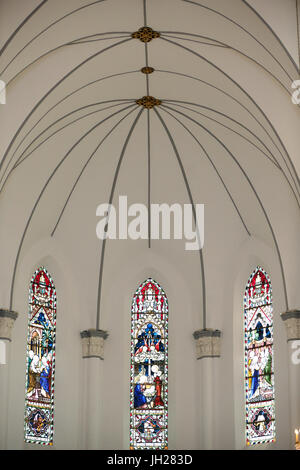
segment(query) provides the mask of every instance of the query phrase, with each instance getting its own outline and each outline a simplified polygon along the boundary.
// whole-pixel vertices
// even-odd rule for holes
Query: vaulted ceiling
[[[2,18],[21,17],[18,29],[11,28],[2,42],[0,78],[6,82],[7,104],[1,108],[2,128],[0,186],[0,209],[2,213],[1,250],[7,266],[7,287],[13,304],[13,282],[21,259],[29,248],[42,237],[56,237],[64,245],[64,251],[73,250],[84,273],[92,272],[96,290],[101,288],[97,278],[103,276],[104,255],[95,236],[95,211],[98,204],[110,201],[117,203],[118,195],[127,195],[129,202],[205,203],[205,248],[193,262],[187,253],[174,251],[179,261],[187,256],[195,283],[202,286],[201,302],[205,313],[205,291],[219,281],[216,271],[224,272],[228,257],[250,237],[256,237],[274,249],[282,279],[283,296],[288,304],[286,276],[293,276],[295,265],[287,275],[285,265],[294,262],[286,251],[288,226],[291,243],[297,242],[300,198],[298,144],[299,108],[291,103],[291,83],[300,76],[296,63],[280,39],[266,22],[245,0],[123,0],[73,1],[47,0],[41,2],[31,1],[8,2],[2,8]],[[152,249],[160,250],[158,242],[152,243]],[[142,241],[144,249],[148,249],[148,242]]]

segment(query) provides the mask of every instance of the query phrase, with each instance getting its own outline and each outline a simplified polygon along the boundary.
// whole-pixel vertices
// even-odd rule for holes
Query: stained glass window
[[[26,382],[25,415],[25,441],[28,442],[49,445],[53,444],[54,387],[55,355],[56,313],[56,292],[54,284],[48,272],[43,267],[36,270],[31,280],[29,294],[29,306],[27,348]]]
[[[139,286],[133,298],[131,318],[131,382],[130,405],[130,449],[167,449],[168,441],[168,303],[166,295],[158,283],[150,278]]]
[[[261,267],[257,267],[251,275],[246,288],[244,299],[245,344],[245,383],[246,405],[246,441],[247,445],[252,445],[262,443],[270,442],[275,440],[275,420],[274,397],[274,378],[273,355],[273,323],[272,290],[270,279],[268,275]]]

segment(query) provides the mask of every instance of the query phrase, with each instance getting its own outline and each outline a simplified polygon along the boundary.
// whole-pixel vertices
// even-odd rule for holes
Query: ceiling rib
[[[70,12],[52,23],[45,28],[22,47],[18,52],[11,60],[7,65],[0,73],[1,76],[6,71],[9,66],[24,50],[33,42],[45,32],[61,21],[70,16],[84,9],[93,5],[101,3],[108,0],[98,0],[78,8]]]
[[[31,212],[26,224],[25,228],[20,241],[15,261],[12,279],[10,297],[10,308],[12,308],[13,302],[14,289],[16,272],[19,260],[19,258],[25,237],[33,216],[38,205],[44,193],[50,182],[58,170],[64,162],[76,147],[93,131],[102,124],[113,116],[108,116],[96,124],[91,128],[82,136],[76,141],[56,166],[48,178],[41,191],[37,199],[36,200]]]
[[[16,132],[4,154],[3,158],[0,163],[0,172],[10,150],[16,139],[27,122],[32,115],[35,111],[54,90],[69,77],[73,74],[80,68],[86,64],[93,59],[97,57],[101,54],[108,51],[115,47],[125,43],[131,40],[131,38],[125,40],[109,46],[93,54],[85,59],[66,74],[48,90],[48,91],[38,102],[32,109],[26,117]]]
[[[214,67],[214,68],[218,70],[228,78],[239,88],[244,92],[261,112],[267,120],[270,125],[275,133],[284,149],[287,156],[288,160],[294,171],[295,177],[300,187],[300,182],[299,178],[292,161],[287,151],[274,127],[263,111],[257,104],[253,99],[240,85],[221,69],[215,64],[207,59],[203,56],[191,49],[187,47],[165,38],[161,37],[160,39],[168,42],[182,48],[188,52],[198,57]],[[292,178],[295,179],[292,175],[291,171],[286,162],[285,157],[284,159],[285,163]]]
[[[109,201],[109,205],[111,205],[113,200],[114,194],[115,189],[119,173],[121,166],[126,150],[128,144],[133,132],[136,125],[144,109],[142,106],[136,117],[133,123],[125,140],[118,162],[115,172],[110,194]],[[96,320],[96,329],[100,328],[101,299],[102,287],[103,273],[105,253],[106,243],[106,237],[102,242],[102,243],[99,274],[98,283],[97,309]],[[107,220],[109,220],[109,213]]]
[[[294,189],[290,181],[277,161],[271,152],[266,146],[266,148],[271,154],[275,161],[266,154],[258,147],[252,142],[244,136],[233,129],[214,119],[199,112],[198,111],[181,105],[176,102],[171,102],[171,100],[164,100],[164,102],[167,102],[184,109],[186,109],[195,113],[203,116],[210,120],[215,122],[237,134],[242,138],[247,141],[252,145],[256,147],[261,153],[267,157],[270,162],[276,166],[278,170],[282,173],[292,192],[298,206],[300,209],[300,203],[298,198],[300,194],[299,190],[296,184],[295,180],[293,180],[296,189]],[[192,105],[206,108],[211,110],[219,114],[223,115],[223,113],[219,113],[218,111],[211,108],[208,108],[195,103],[187,103]],[[263,144],[263,142],[253,133],[248,129],[248,131],[252,134]],[[232,119],[228,116],[225,116],[230,119]]]
[[[212,132],[204,126],[186,114],[174,108],[166,107],[185,117],[195,123],[203,129],[217,141],[222,146],[237,165],[251,188],[262,210],[266,219],[268,225],[270,229],[276,250],[280,266],[284,292],[285,304],[286,312],[289,309],[288,304],[288,299],[286,283],[282,259],[279,247],[272,224],[271,223],[265,208],[252,182],[238,160],[224,143]]]
[[[213,161],[204,147],[196,137],[187,126],[186,126],[175,116],[169,111],[168,111],[164,105],[161,105],[162,110],[168,114],[183,127],[192,137],[197,143],[200,147],[212,166],[217,175],[221,182],[231,201],[248,235],[251,236],[251,234],[233,198],[225,182]]]
[[[134,104],[131,105],[118,111],[109,117],[112,117],[124,111],[134,107],[113,126],[100,142],[91,154],[80,172],[74,183],[63,207],[61,211],[53,229],[50,236],[54,236],[54,235],[64,213],[67,206],[76,187],[81,177],[92,159],[96,154],[96,153],[104,142],[124,120],[139,107]]]
[[[114,107],[123,105],[127,102],[133,102],[133,100],[120,100],[109,100],[90,104],[77,109],[71,112],[56,120],[33,139],[26,147],[16,161],[14,165],[10,170],[7,175],[1,187],[0,194],[3,189],[9,177],[15,169],[27,159],[31,155],[46,142],[55,135],[69,126],[85,118],[98,113]],[[106,103],[117,102],[119,103],[114,104],[104,108],[91,112],[79,117],[63,126],[51,134],[26,155],[23,157],[26,152],[30,146],[44,134],[48,130],[62,120],[80,110],[93,106]],[[5,175],[5,173],[15,153],[14,152],[8,163],[0,180],[0,185]]]
[[[190,3],[207,10],[211,11],[227,20],[232,23],[236,26],[241,29],[260,45],[277,63],[282,69],[286,73],[287,73],[278,59],[269,51],[264,44],[260,41],[256,37],[240,24],[220,12],[209,7],[191,0],[181,0],[187,3]],[[289,57],[292,63],[297,71],[297,67],[294,61],[281,41],[278,37],[266,22],[264,22],[265,24],[272,33],[276,39],[280,44],[284,50]],[[253,8],[252,9],[261,20],[263,20]],[[287,74],[292,81],[293,79]],[[250,6],[247,2],[247,6],[250,7]]]
[[[26,17],[14,31],[7,40],[3,46],[0,51],[0,56],[2,55],[14,38],[17,34],[22,28],[34,15],[48,0],[44,0]],[[2,71],[0,74],[1,75],[2,75]]]
[[[288,308],[288,298],[282,259],[273,227],[263,204],[252,182],[238,160],[220,138],[197,120],[177,108],[195,113],[235,133],[257,149],[282,172],[298,203],[300,181],[292,161],[276,130],[266,115],[249,94],[234,80],[215,64],[191,49],[173,40],[197,42],[193,37],[212,41],[205,44],[229,48],[241,54],[261,67],[284,87],[290,96],[290,91],[279,78],[254,58],[222,42],[196,34],[174,31],[164,31],[159,33],[155,32],[162,40],[181,48],[203,60],[228,79],[253,103],[270,127],[271,133],[243,103],[223,90],[205,81],[187,74],[172,71],[156,70],[160,73],[186,77],[204,83],[220,91],[244,108],[261,127],[278,151],[287,169],[288,174],[282,169],[276,157],[268,146],[248,127],[220,111],[200,104],[176,100],[162,100],[161,110],[177,121],[198,144],[214,169],[229,197],[246,231],[250,233],[240,212],[220,173],[203,145],[181,120],[173,114],[176,113],[198,125],[220,144],[233,160],[247,181],[264,215],[271,233],[278,256],[282,277],[286,308]],[[11,172],[24,162],[30,155],[47,142],[50,138],[70,125],[90,115],[129,103],[131,104],[111,114],[87,131],[67,152],[51,174],[34,204],[20,242],[15,262],[11,288],[10,303],[12,307],[16,270],[25,237],[36,209],[48,185],[60,167],[77,145],[102,123],[124,111],[131,110],[114,125],[100,142],[87,160],[76,179],[51,234],[53,236],[76,187],[87,166],[102,144],[129,115],[138,109],[131,99],[106,101],[107,103],[118,102],[107,107],[81,116],[57,130],[26,154],[30,147],[53,126],[75,113],[91,106],[105,103],[104,101],[81,107],[72,111],[57,119],[40,132],[23,150],[8,173],[0,191],[2,190]],[[22,69],[8,82],[7,86],[26,69],[43,57],[65,46],[106,40],[123,39],[90,56],[75,67],[54,85],[31,110],[18,129],[10,143],[0,164],[0,171],[25,125],[43,102],[70,76],[90,61],[104,52],[131,40],[131,37],[98,37],[113,34],[132,34],[128,32],[115,32],[94,34],[70,41],[44,53]],[[12,153],[1,177],[0,184],[21,145],[34,129],[51,110],[78,91],[102,80],[138,72],[136,70],[116,74],[92,81],[65,96],[49,109],[43,115],[25,135]],[[188,179],[179,153],[167,123],[155,106],[154,111],[169,139],[181,171],[192,206],[195,223],[196,218],[192,195]],[[218,11],[191,0],[181,0],[187,3],[194,4],[221,16],[241,29],[259,44],[272,58],[291,81],[290,75],[278,58],[248,30],[235,21]],[[267,153],[246,137],[221,122],[194,109],[188,108],[186,104],[206,109],[219,115],[247,131],[266,149]],[[144,109],[143,106],[138,113],[126,137],[115,172],[110,195],[110,203],[112,202],[119,174],[128,143]],[[102,3],[107,0],[99,0],[76,9],[56,20],[35,36],[12,58],[3,71],[7,70],[10,65],[28,46],[45,32],[64,19],[90,6]],[[148,188],[148,209],[151,203],[151,153],[150,112],[147,108],[147,124],[146,128],[147,140]],[[106,242],[104,238],[102,245],[99,272],[96,325],[99,329],[100,321],[101,294]],[[203,252],[199,249],[203,298],[203,327],[206,328],[206,296]],[[147,98],[150,98],[150,76],[146,73],[145,81]],[[21,28],[46,1],[45,0],[27,17],[13,35]],[[144,25],[147,26],[147,15],[146,0],[142,0]],[[148,247],[151,247],[151,219],[149,219]],[[149,66],[147,41],[145,43],[145,64]],[[266,22],[266,24],[288,55],[288,53],[279,39]],[[5,45],[6,47],[14,37],[10,37]]]
[[[193,198],[190,187],[183,164],[175,143],[167,125],[162,117],[155,107],[153,107],[155,112],[167,134],[175,154],[181,171],[192,208],[193,216],[194,217],[195,229],[197,234],[197,238],[201,246],[201,240],[197,220]],[[202,326],[205,330],[207,325],[206,318],[206,287],[205,276],[204,259],[203,252],[202,248],[199,248],[200,267],[201,271],[202,295]]]
[[[28,136],[45,117],[54,109],[67,99],[83,89],[88,87],[96,83],[98,83],[108,79],[129,74],[137,73],[141,72],[138,70],[132,70],[134,71],[129,71],[106,76],[92,81],[78,88],[72,92],[67,94],[56,103],[47,110],[38,120],[25,134],[14,151],[10,159],[9,163],[10,163],[12,159],[24,141]],[[1,178],[0,182],[3,179]]]

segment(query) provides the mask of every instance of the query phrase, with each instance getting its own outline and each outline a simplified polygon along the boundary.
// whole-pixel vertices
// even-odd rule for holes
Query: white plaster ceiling
[[[204,262],[207,267],[206,289],[213,289],[217,271],[223,276],[227,257],[250,236],[260,239],[273,248],[284,279],[285,264],[291,261],[285,250],[288,243],[296,243],[299,226],[299,161],[297,151],[299,139],[295,134],[299,121],[299,108],[291,103],[291,82],[298,78],[297,66],[282,42],[246,2],[239,0],[146,0],[146,13],[143,0],[64,1],[52,0],[42,1],[2,2],[0,9],[2,18],[9,19],[2,33],[1,79],[7,84],[7,104],[2,107],[0,211],[2,215],[1,240],[2,257],[7,267],[4,283],[10,291],[14,268],[27,250],[40,239],[51,235],[59,219],[54,235],[67,252],[75,253],[83,273],[90,272],[97,280],[99,269],[99,241],[95,236],[95,211],[98,204],[109,201],[122,149],[136,117],[142,108],[135,104],[135,100],[149,94],[163,101],[155,108],[165,123],[168,133],[154,110],[143,110],[129,140],[117,178],[113,198],[116,203],[118,195],[127,195],[129,203],[139,202],[148,203],[148,137],[150,141],[151,180],[151,202],[190,202],[189,190],[195,203],[204,203],[206,208]],[[186,262],[196,285],[201,285],[198,259],[174,248],[173,258]],[[144,21],[161,35],[146,45],[130,34],[145,25]],[[147,63],[156,70],[147,76],[140,71]],[[91,156],[106,134],[112,131],[98,150]],[[178,160],[179,154],[187,179],[187,185]],[[27,17],[22,27],[12,36],[14,29]],[[166,249],[155,243],[152,250]],[[147,242],[142,240],[140,246],[147,250]],[[289,239],[284,227],[290,227]],[[127,114],[120,124],[112,128]]]

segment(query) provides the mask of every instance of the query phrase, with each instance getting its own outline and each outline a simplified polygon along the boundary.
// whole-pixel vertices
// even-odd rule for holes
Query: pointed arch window
[[[259,265],[250,276],[246,289],[244,297],[245,352],[245,384],[246,406],[246,441],[247,445],[252,445],[275,441],[274,371],[273,350],[273,318],[272,295],[272,288],[270,279],[268,275]]]
[[[42,267],[36,270],[31,280],[29,292],[29,304],[27,350],[26,381],[25,402],[25,442],[38,443],[45,445],[53,445],[54,391],[55,358],[56,314],[57,307],[56,304],[56,292],[55,287],[50,275],[44,267]]]
[[[131,316],[131,380],[130,403],[130,449],[166,449],[168,444],[168,301],[165,293],[159,284],[150,277],[139,286],[133,298]]]

